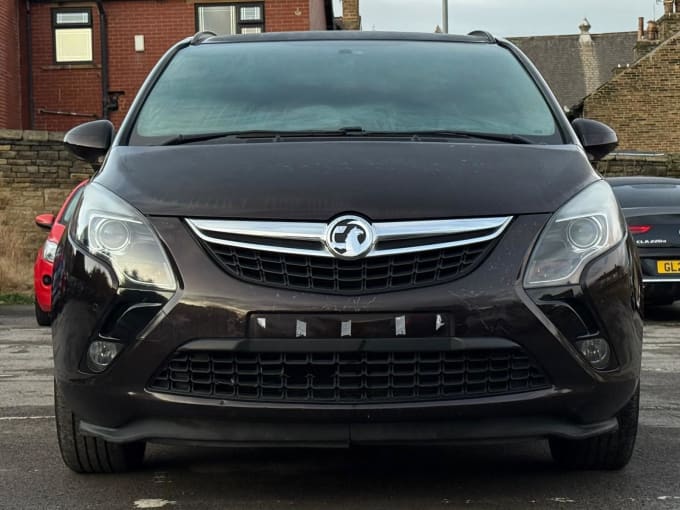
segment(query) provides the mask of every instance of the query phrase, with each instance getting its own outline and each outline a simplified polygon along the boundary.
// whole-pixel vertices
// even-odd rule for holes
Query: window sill
[[[40,66],[42,70],[64,70],[87,69],[100,69],[102,65],[91,63],[73,63],[69,64],[65,63],[63,64],[56,64],[44,66]]]

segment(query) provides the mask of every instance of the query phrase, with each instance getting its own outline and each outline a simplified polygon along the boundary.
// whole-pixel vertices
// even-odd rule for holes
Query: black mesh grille
[[[405,254],[373,257],[352,261],[323,257],[294,255],[226,246],[213,243],[205,243],[212,254],[229,274],[246,281],[272,286],[327,293],[346,293],[357,294],[387,291],[434,284],[459,278],[473,270],[483,259],[491,248],[493,240],[464,246]]]
[[[236,400],[271,402],[338,402],[342,403],[399,402],[434,400],[447,400],[522,392],[549,387],[547,378],[522,350],[514,349],[436,352],[373,352],[259,353],[208,351],[178,351],[159,371],[150,383],[150,390],[175,394]]]

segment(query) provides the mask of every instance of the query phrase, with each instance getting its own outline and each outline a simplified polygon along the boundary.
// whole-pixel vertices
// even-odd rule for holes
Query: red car
[[[35,314],[38,325],[47,326],[51,324],[51,300],[53,265],[57,247],[66,226],[74,211],[83,188],[88,181],[80,182],[69,195],[56,216],[52,214],[41,214],[35,218],[36,225],[50,231],[47,239],[38,252],[34,267]]]

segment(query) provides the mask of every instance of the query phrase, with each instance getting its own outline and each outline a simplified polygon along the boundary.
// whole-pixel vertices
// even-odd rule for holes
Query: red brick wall
[[[109,115],[114,124],[119,125],[147,74],[156,62],[171,45],[195,32],[195,3],[210,3],[210,0],[133,0],[104,3],[108,22],[109,62],[109,91],[124,91],[119,100],[119,110]],[[51,22],[51,9],[58,4],[33,4],[33,60],[35,111],[35,128],[62,131],[88,120],[87,116],[69,116],[49,113],[45,110],[93,114],[100,118],[102,111],[99,21],[96,3],[82,3],[92,8],[94,27],[93,41],[94,65],[66,66],[55,66]],[[309,0],[265,0],[265,31],[305,31],[310,29]],[[145,52],[134,52],[134,35],[144,35]]]
[[[96,4],[92,3],[79,4],[91,8],[93,24],[93,64],[61,65],[55,64],[53,36],[52,31],[52,9],[57,5],[33,3],[31,12],[32,34],[32,61],[33,79],[34,129],[40,130],[63,131],[83,122],[101,117],[102,110],[101,87],[101,66],[99,36],[99,19]],[[58,111],[79,114],[73,116],[48,113],[52,111]]]
[[[17,129],[22,127],[22,109],[20,59],[19,32],[20,15],[18,0],[0,0],[0,128],[13,128]]]
[[[153,0],[144,2],[134,1],[107,2],[105,6],[109,22],[108,27],[109,39],[109,90],[126,92],[119,99],[119,110],[111,113],[110,118],[115,124],[119,125],[148,73],[159,59],[174,43],[195,33],[194,6],[182,0],[161,2]],[[145,52],[134,52],[134,35],[144,35]]]
[[[270,32],[293,31],[308,31],[310,28],[310,17],[309,0],[265,0],[265,31]]]

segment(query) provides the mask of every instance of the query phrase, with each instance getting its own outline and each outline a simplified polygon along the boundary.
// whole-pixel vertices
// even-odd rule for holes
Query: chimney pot
[[[657,40],[658,38],[658,26],[656,22],[651,20],[649,20],[647,26],[647,39],[651,41]]]
[[[677,3],[676,0],[664,0],[664,15],[668,15],[673,13],[674,4]]]
[[[639,17],[638,20],[638,27],[637,36],[638,40],[643,40],[645,36],[644,23],[644,17]]]

